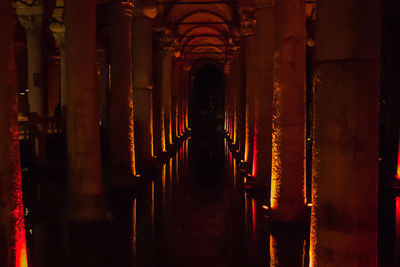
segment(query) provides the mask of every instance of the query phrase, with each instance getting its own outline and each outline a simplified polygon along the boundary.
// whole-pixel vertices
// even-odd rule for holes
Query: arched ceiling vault
[[[233,1],[219,0],[181,0],[177,3],[168,2],[171,6],[164,15],[166,19],[167,27],[172,30],[174,37],[180,45],[180,58],[190,63],[202,59],[213,60],[219,63],[223,63],[228,58],[229,54],[232,50],[232,32],[236,12],[237,2]]]

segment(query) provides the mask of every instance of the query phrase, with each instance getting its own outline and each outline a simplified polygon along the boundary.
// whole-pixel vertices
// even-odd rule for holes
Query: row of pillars
[[[112,29],[110,49],[110,74],[111,78],[109,119],[110,143],[111,182],[116,187],[134,186],[137,176],[148,173],[161,165],[157,159],[170,149],[187,131],[187,82],[185,78],[187,74],[181,63],[173,58],[173,43],[164,32],[162,38],[153,39],[152,20],[157,12],[152,8],[142,8],[135,6],[130,2],[119,2],[115,7],[115,16],[112,21]],[[96,73],[96,8],[95,1],[69,1],[65,6],[66,41],[65,40],[67,83],[67,133],[70,204],[70,219],[76,221],[103,219],[103,194],[101,170],[99,119],[99,83]],[[172,68],[178,73],[176,81],[172,79]],[[82,11],[77,14],[76,10]]]
[[[152,21],[156,13],[154,8],[147,8],[134,7],[131,1],[122,2],[116,1],[110,44],[111,85],[110,92],[110,134],[111,184],[116,187],[133,186],[139,175],[144,173],[158,164],[155,159],[179,141],[181,137],[187,133],[188,123],[187,71],[179,60],[172,57],[171,44],[163,43],[155,53],[153,49]],[[68,165],[69,220],[73,222],[104,220],[104,195],[101,158],[100,137],[100,85],[96,60],[96,0],[70,0],[65,3],[64,25],[50,25],[61,53],[61,107],[66,116],[67,154]],[[13,251],[16,241],[11,238],[23,237],[24,233],[16,233],[17,229],[25,229],[20,224],[23,220],[21,178],[19,159],[17,103],[17,95],[14,52],[14,21],[16,14],[22,23],[22,12],[26,13],[27,23],[42,17],[42,7],[39,5],[23,9],[17,7],[17,15],[9,0],[0,3],[0,26],[4,30],[0,50],[0,83],[5,86],[0,92],[1,109],[0,127],[8,130],[0,132],[0,185],[1,191],[0,220],[0,266],[9,266],[7,262],[16,260],[9,258],[8,251]],[[41,70],[41,44],[40,31],[33,33],[27,30],[29,89],[30,111],[43,115],[41,89],[35,87],[34,74],[39,74]],[[153,84],[153,77],[160,77],[159,84]],[[171,79],[172,71],[176,74]]]
[[[312,175],[311,245],[310,254],[311,266],[347,266],[376,266],[377,254],[377,208],[378,156],[378,130],[380,75],[380,10],[379,1],[372,0],[367,2],[353,1],[323,1],[317,3],[316,38],[316,55],[313,64],[313,90]],[[269,1],[264,0],[255,5],[241,8],[242,28],[241,52],[231,60],[230,72],[227,76],[225,126],[234,148],[249,170],[254,184],[265,189],[273,220],[283,222],[305,222],[307,209],[305,161],[306,155],[306,94],[305,90],[306,68],[306,44],[305,1],[297,0]]]

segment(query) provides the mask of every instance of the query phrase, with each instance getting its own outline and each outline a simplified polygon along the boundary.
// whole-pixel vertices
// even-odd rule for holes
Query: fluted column
[[[134,113],[135,135],[136,145],[135,147],[137,167],[139,171],[150,167],[153,156],[153,133],[152,98],[153,90],[152,71],[152,24],[151,20],[155,17],[156,13],[155,8],[144,8],[136,5],[134,9],[133,30],[133,69]]]
[[[100,114],[99,103],[99,87],[97,75],[96,56],[96,7],[95,0],[69,0],[65,6],[66,44],[67,95],[68,102],[67,119],[68,174],[69,184],[69,219],[73,221],[79,221],[98,220],[103,218],[103,191],[101,171],[99,118]]]
[[[27,266],[27,261],[25,235],[24,214],[23,210],[21,176],[18,125],[18,110],[17,101],[18,93],[16,81],[16,77],[14,53],[14,11],[12,8],[11,0],[5,0],[0,2],[0,26],[2,35],[0,45],[0,82],[1,86],[0,95],[0,133],[0,266]]]
[[[43,103],[42,70],[42,64],[43,60],[42,51],[42,31],[43,7],[39,0],[35,5],[31,7],[19,2],[15,4],[17,16],[26,33],[27,43],[27,53],[28,57],[27,61],[28,67],[28,95],[29,111],[34,112],[40,115],[43,115],[44,109]]]
[[[363,1],[359,0],[328,0],[318,2],[316,28],[316,68],[314,78],[314,88],[313,171],[312,195],[313,201],[311,224],[311,266],[366,266],[377,266],[377,196],[378,174],[379,126],[380,59],[381,29],[380,24],[381,18],[380,1],[376,0]]]
[[[131,2],[117,1],[114,6],[114,16],[112,21],[111,40],[110,47],[111,75],[110,107],[109,111],[110,119],[110,156],[113,184],[117,186],[126,185],[131,185],[134,181],[132,177],[136,175],[135,160],[134,125],[133,100],[132,53],[132,19],[133,5]]]
[[[305,138],[305,55],[306,51],[305,42],[306,33],[305,16],[305,2],[301,0],[284,0],[276,2],[275,24],[276,48],[274,55],[274,70],[273,135],[273,151],[271,191],[271,207],[273,211],[273,218],[278,221],[295,221],[302,222],[305,218],[305,190],[304,186]]]

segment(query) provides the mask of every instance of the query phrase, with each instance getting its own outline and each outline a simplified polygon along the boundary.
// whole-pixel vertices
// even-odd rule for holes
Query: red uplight
[[[398,151],[397,166],[396,178],[400,180],[400,134],[399,137],[399,142]]]

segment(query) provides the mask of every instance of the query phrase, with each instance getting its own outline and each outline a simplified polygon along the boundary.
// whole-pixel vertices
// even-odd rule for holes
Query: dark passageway
[[[400,267],[400,94],[398,79],[400,71],[399,1],[381,0],[234,0],[0,0],[0,267],[306,267]]]

